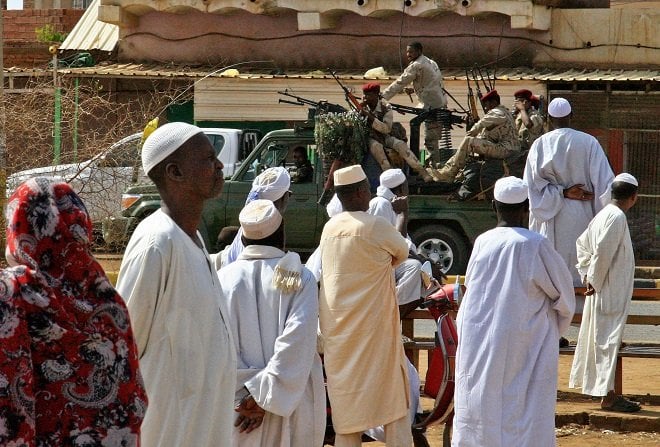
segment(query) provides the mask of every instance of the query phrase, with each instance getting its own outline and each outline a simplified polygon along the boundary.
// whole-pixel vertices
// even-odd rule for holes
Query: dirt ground
[[[570,424],[556,429],[557,447],[596,447],[615,446],[658,447],[660,443],[660,433],[654,432],[618,432],[611,430],[593,430],[586,426]],[[644,404],[645,396],[647,402],[654,405],[644,405],[640,416],[660,418],[660,359],[649,359],[625,358],[623,365],[623,394],[637,396]],[[568,378],[573,356],[561,355],[559,362],[558,387],[560,398],[557,405],[557,412],[584,412],[597,411],[599,403],[576,395],[575,391],[568,388]],[[442,447],[443,426],[431,426],[426,433],[431,447]],[[425,355],[421,352],[420,359],[422,378],[425,373]],[[433,404],[432,399],[422,398],[422,404],[424,408],[431,408]],[[366,447],[382,447],[386,444],[376,442],[362,444]]]

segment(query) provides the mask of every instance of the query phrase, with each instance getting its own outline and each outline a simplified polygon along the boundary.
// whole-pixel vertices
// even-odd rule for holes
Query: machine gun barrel
[[[408,106],[393,103],[389,103],[389,104],[393,110],[403,114],[410,114],[419,115],[425,111],[424,109]]]

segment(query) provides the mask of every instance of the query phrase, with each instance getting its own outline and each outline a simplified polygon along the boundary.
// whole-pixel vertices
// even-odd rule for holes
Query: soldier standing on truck
[[[441,169],[428,169],[434,180],[442,182],[453,182],[459,172],[465,165],[469,155],[476,154],[493,159],[505,159],[519,152],[520,148],[514,124],[513,116],[506,107],[500,104],[500,96],[496,90],[492,90],[480,99],[487,113],[470,129],[456,152],[445,164]]]
[[[380,90],[380,85],[377,83],[366,83],[362,88],[364,97],[360,113],[366,118],[370,128],[369,143],[369,149],[371,154],[378,163],[383,171],[386,171],[392,167],[385,153],[385,146],[394,149],[405,162],[416,172],[420,175],[425,182],[430,182],[434,180],[425,170],[418,158],[414,155],[405,142],[394,137],[390,133],[392,129],[393,119],[393,112],[389,105],[384,101],[379,98]]]
[[[447,107],[447,100],[445,95],[442,74],[436,62],[423,54],[423,47],[421,43],[416,41],[408,44],[406,54],[409,64],[399,78],[387,87],[382,94],[383,99],[389,100],[398,93],[405,92],[412,98],[411,94],[415,92],[423,108],[429,110]],[[438,141],[441,137],[442,124],[438,122],[425,122],[425,146],[433,163],[440,163],[439,145]],[[411,82],[414,88],[407,87]]]

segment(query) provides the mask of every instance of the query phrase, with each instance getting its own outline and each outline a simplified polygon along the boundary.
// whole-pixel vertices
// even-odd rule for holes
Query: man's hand
[[[407,212],[409,208],[408,196],[398,196],[393,199],[392,198],[391,204],[393,209],[396,214],[399,214],[403,212]]]
[[[584,294],[586,296],[591,296],[591,295],[595,294],[595,290],[591,284],[587,282],[586,285],[586,290]]]
[[[516,110],[521,111],[525,111],[527,108],[527,101],[525,100],[515,100],[514,102],[514,106]]]
[[[584,189],[583,190],[584,184],[575,184],[566,189],[564,189],[563,194],[564,197],[572,200],[589,201],[594,198],[594,193]]]
[[[410,95],[415,92],[414,88],[410,87],[406,87],[405,86],[404,91],[407,95]]]
[[[248,433],[259,427],[263,421],[265,410],[258,406],[252,395],[248,395],[235,407],[235,411],[239,413],[234,424],[235,427],[239,427],[239,432],[243,432]]]

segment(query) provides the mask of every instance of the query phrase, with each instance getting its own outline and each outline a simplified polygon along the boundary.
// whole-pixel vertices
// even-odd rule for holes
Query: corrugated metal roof
[[[520,68],[501,68],[497,70],[497,80],[518,81],[526,80],[559,82],[564,81],[570,82],[577,81],[608,81],[612,82],[635,81],[660,81],[660,69],[592,69],[540,68],[518,67]],[[76,68],[60,69],[58,73],[86,76],[139,77],[158,78],[184,78],[221,77],[222,69],[215,69],[207,67],[183,67],[146,64],[125,63],[83,68]],[[330,75],[321,71],[311,71],[309,72],[293,72],[285,74],[272,74],[255,72],[241,73],[236,77],[240,79],[331,79]],[[453,80],[465,80],[465,69],[442,68],[444,79]],[[344,71],[339,73],[340,78],[361,80],[367,78],[361,73]],[[377,79],[395,79],[398,74],[393,74]]]
[[[118,42],[119,36],[119,26],[99,21],[98,18],[98,12],[100,0],[93,0],[60,47],[61,50],[76,50],[87,51],[92,50],[113,51]]]

